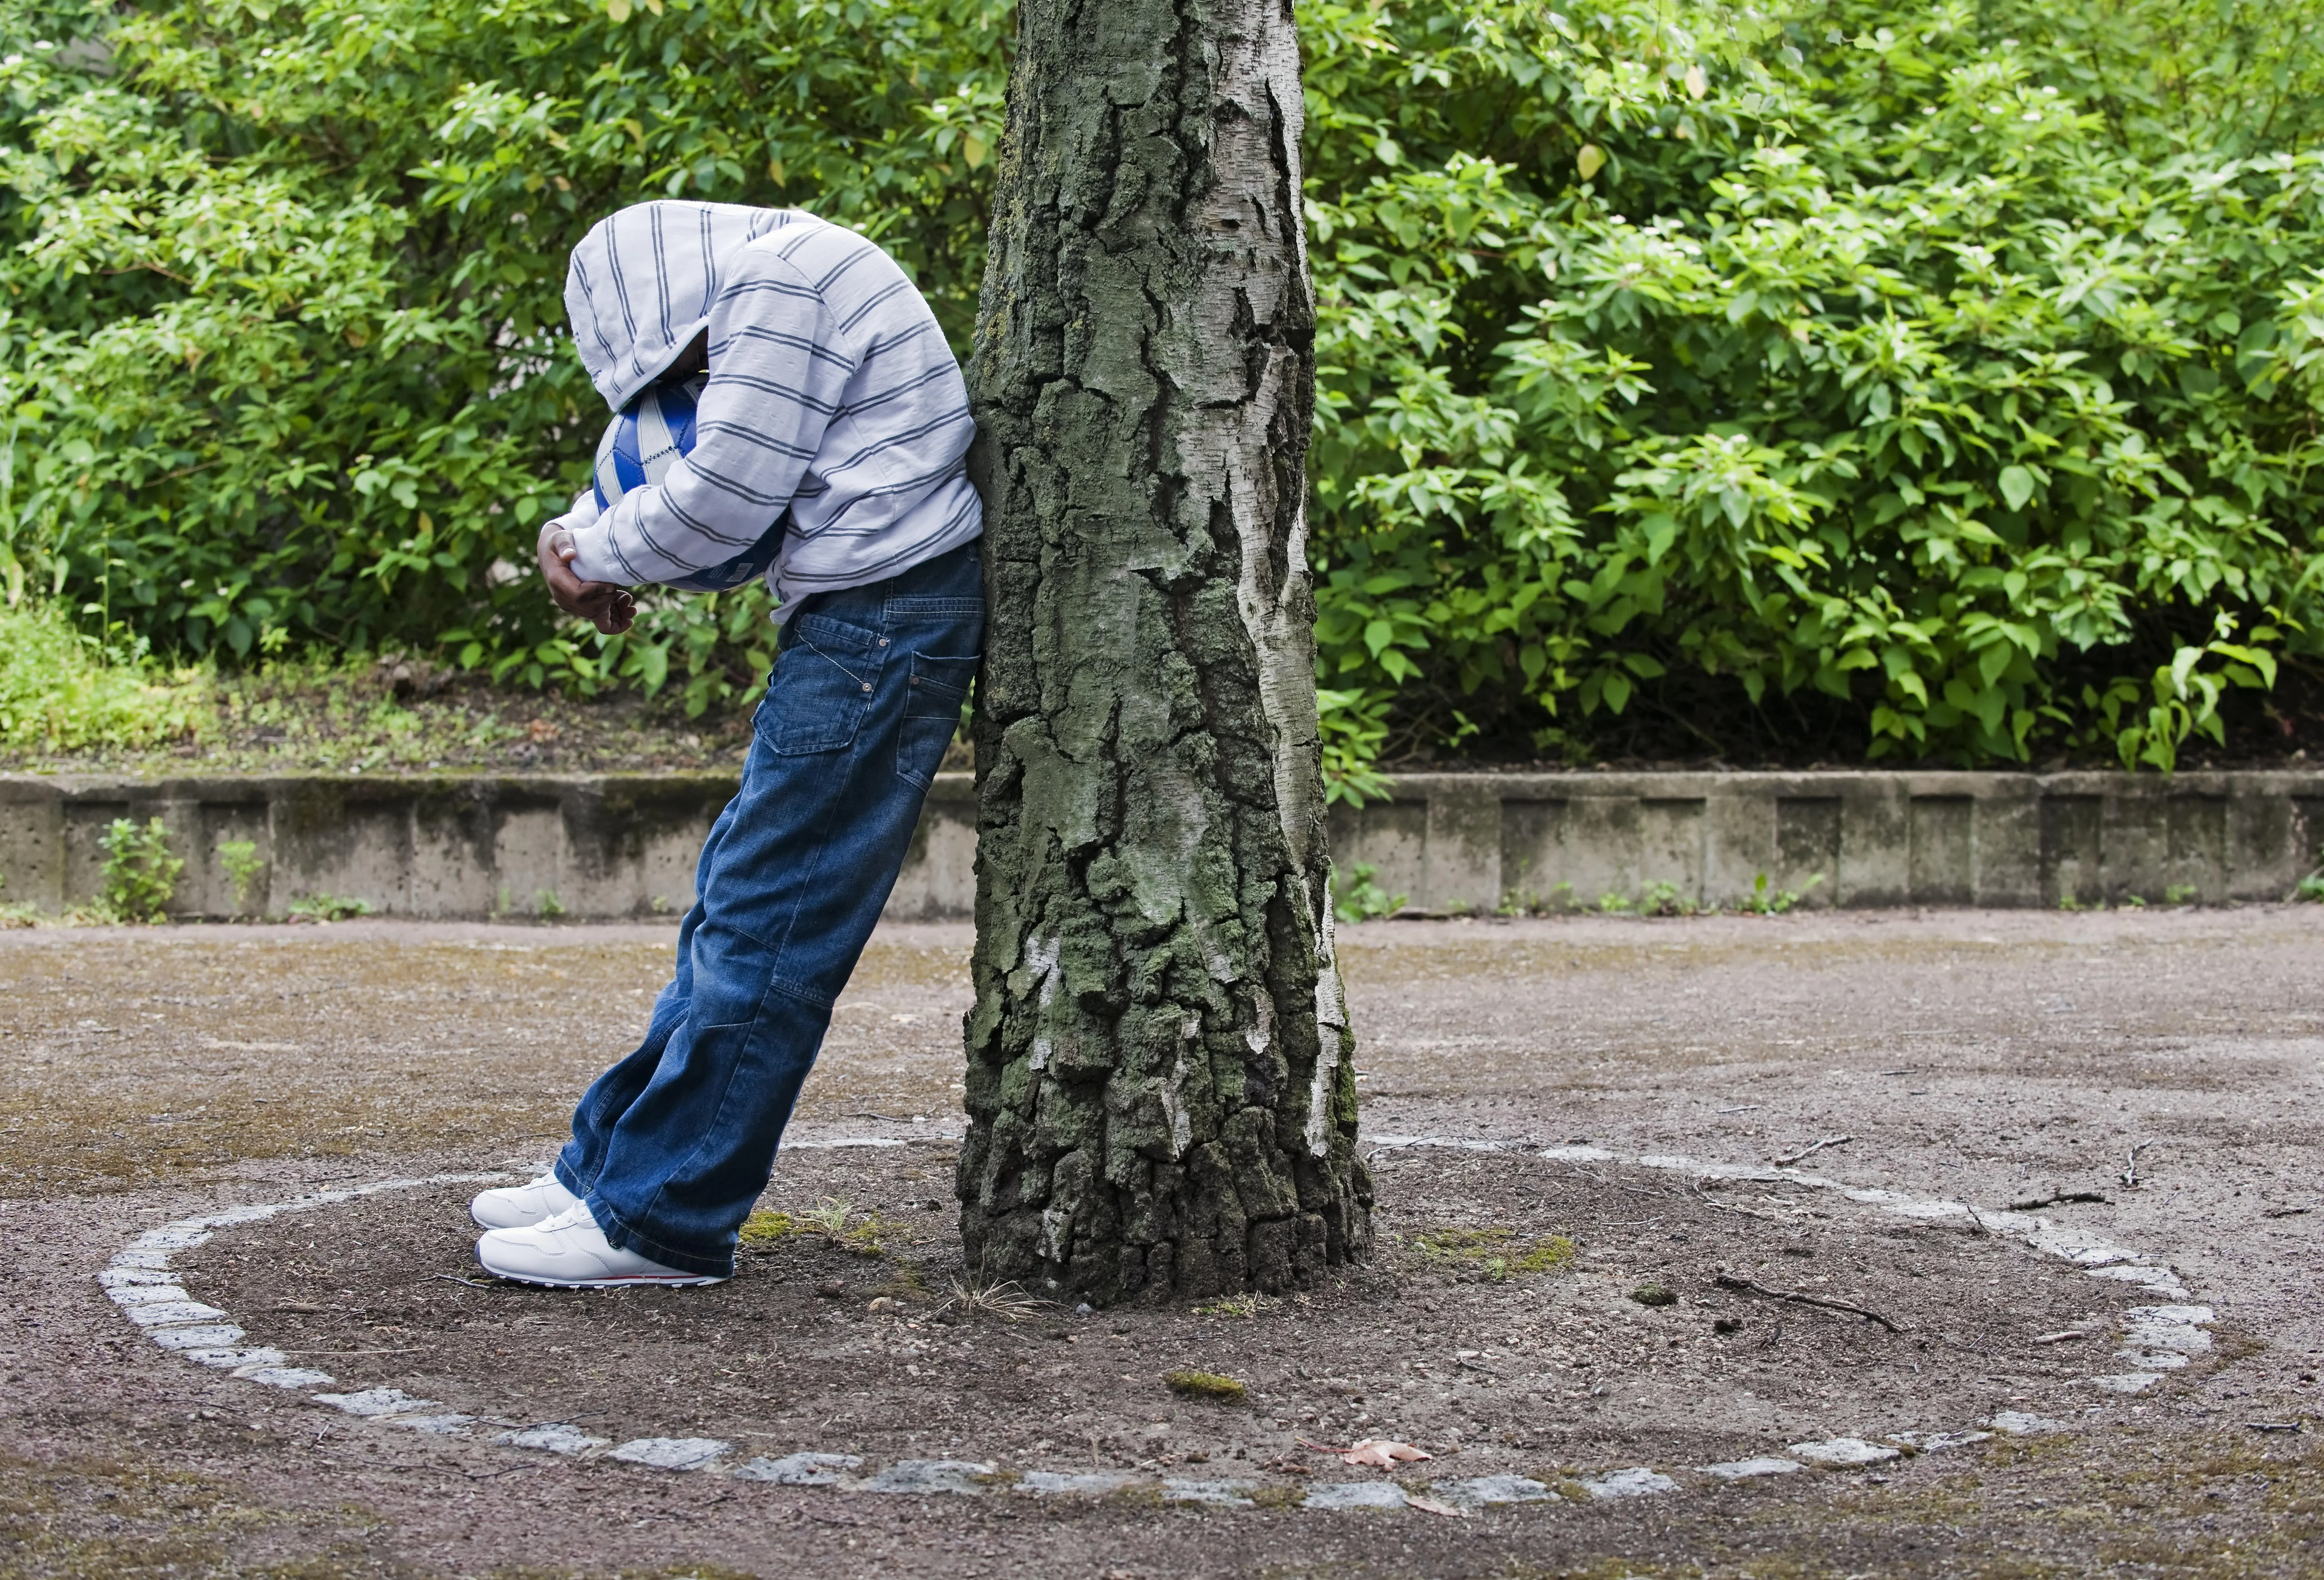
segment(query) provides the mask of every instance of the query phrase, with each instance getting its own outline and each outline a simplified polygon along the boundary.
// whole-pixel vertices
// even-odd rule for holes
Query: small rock
[[[108,1296],[115,1304],[125,1308],[169,1303],[189,1303],[189,1298],[186,1290],[180,1286],[166,1282],[151,1283],[124,1283],[108,1288]],[[222,1311],[213,1313],[222,1317]]]
[[[693,1471],[702,1469],[731,1447],[730,1444],[721,1440],[698,1438],[656,1438],[628,1441],[613,1448],[608,1457],[659,1470]]]
[[[845,1294],[845,1287],[842,1281],[835,1279],[827,1279],[818,1281],[815,1287],[815,1291],[818,1297],[825,1299],[840,1299]]]
[[[331,1374],[312,1369],[281,1366],[260,1366],[236,1372],[235,1375],[263,1385],[286,1389],[300,1389],[327,1386],[337,1381]]]
[[[283,1365],[288,1358],[279,1350],[269,1347],[228,1347],[217,1349],[201,1349],[181,1352],[188,1359],[203,1365],[221,1370],[237,1372],[245,1367],[254,1368]]]
[[[1924,1434],[1915,1433],[1894,1433],[1895,1440],[1908,1443],[1923,1452],[1936,1452],[1990,1440],[1992,1433],[1974,1430],[1962,1430]]]
[[[1161,1500],[1166,1502],[1185,1502],[1222,1506],[1250,1507],[1253,1501],[1249,1494],[1255,1489],[1253,1484],[1237,1482],[1167,1479],[1162,1484]]]
[[[1806,1468],[1798,1461],[1775,1456],[1758,1456],[1741,1460],[1702,1466],[1703,1473],[1719,1479],[1730,1481],[1794,1473]]]
[[[1531,1478],[1515,1474],[1506,1474],[1435,1483],[1427,1489],[1432,1496],[1458,1508],[1471,1508],[1497,1504],[1549,1500],[1556,1496],[1546,1484]]]
[[[1094,1315],[1094,1310],[1092,1305],[1086,1302],[1081,1302],[1075,1307],[1074,1315],[1083,1318],[1087,1318]]]
[[[123,1312],[131,1322],[141,1327],[164,1327],[217,1322],[226,1318],[226,1312],[211,1306],[180,1298],[143,1305],[125,1305]],[[111,1292],[116,1300],[134,1291],[124,1289]],[[183,1291],[174,1291],[182,1298]]]
[[[1715,1335],[1729,1335],[1740,1331],[1744,1325],[1741,1318],[1729,1317],[1714,1318],[1711,1327]]]
[[[145,1336],[161,1347],[180,1352],[235,1347],[247,1337],[245,1330],[231,1323],[181,1327],[148,1328]]]
[[[1359,1509],[1401,1509],[1407,1501],[1403,1489],[1391,1482],[1341,1482],[1316,1484],[1311,1487],[1301,1506],[1311,1509],[1341,1511]]]
[[[859,1456],[809,1452],[801,1452],[777,1458],[759,1456],[731,1473],[738,1479],[799,1486],[836,1485],[843,1478],[841,1473],[854,1470],[863,1463]]]
[[[1901,1451],[1896,1448],[1871,1443],[1859,1438],[1844,1437],[1825,1440],[1796,1444],[1788,1447],[1787,1452],[1806,1462],[1827,1466],[1852,1466],[1881,1463],[1901,1457]]]
[[[1643,1306],[1652,1308],[1665,1308],[1675,1304],[1678,1298],[1674,1291],[1658,1283],[1647,1283],[1630,1291],[1629,1299]]]
[[[997,1471],[993,1463],[941,1460],[901,1461],[874,1475],[852,1484],[852,1491],[888,1494],[936,1494],[978,1495],[986,1490],[986,1479]]]
[[[1581,1484],[1593,1499],[1607,1500],[1675,1492],[1679,1487],[1674,1481],[1646,1467],[1629,1467],[1598,1477],[1583,1479]]]
[[[500,1435],[493,1440],[501,1445],[571,1456],[584,1453],[592,1448],[606,1446],[610,1439],[586,1435],[579,1428],[565,1423],[546,1423]]]
[[[310,1396],[314,1401],[360,1417],[382,1417],[436,1409],[440,1401],[413,1398],[394,1388],[377,1388],[346,1394],[317,1394]]]
[[[2030,1435],[2064,1430],[2066,1427],[2062,1421],[2026,1412],[2003,1411],[1991,1416],[1983,1424],[2001,1432],[2015,1436]]]
[[[390,1424],[432,1435],[466,1437],[476,1418],[460,1412],[432,1415],[401,1415],[390,1418]]]
[[[1109,1494],[1132,1484],[1138,1478],[1128,1473],[1111,1471],[1072,1474],[1032,1470],[1024,1474],[1015,1484],[1015,1491],[1029,1494],[1054,1495],[1074,1494],[1098,1496]]]
[[[2124,1393],[2138,1393],[2162,1381],[2162,1372],[2144,1372],[2137,1373],[2095,1376],[2088,1380],[2091,1384],[2107,1391]]]

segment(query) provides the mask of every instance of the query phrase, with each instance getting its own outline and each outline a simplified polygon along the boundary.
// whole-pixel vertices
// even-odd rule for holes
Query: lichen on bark
[[[1357,1154],[1353,1047],[1334,957],[1316,721],[1303,473],[1314,404],[1313,317],[1298,166],[1302,109],[1296,40],[1286,0],[1023,0],[971,382],[981,437],[973,462],[985,501],[990,624],[974,730],[980,790],[975,1006],[966,1024],[968,1134],[957,1173],[970,1269],[1097,1301],[1293,1287],[1369,1252],[1370,1188]]]

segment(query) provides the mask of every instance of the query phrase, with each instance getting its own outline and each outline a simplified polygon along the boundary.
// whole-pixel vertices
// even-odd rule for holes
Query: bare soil
[[[1401,1436],[1438,1454],[1404,1481],[1516,1471],[1553,1481],[1637,1464],[1672,1469],[1683,1493],[1507,1508],[1470,1519],[1010,1496],[881,1498],[565,1460],[366,1424],[171,1357],[129,1330],[92,1276],[137,1231],[183,1215],[405,1173],[530,1166],[547,1155],[571,1096],[632,1034],[669,957],[667,931],[408,926],[13,933],[0,943],[0,1221],[16,1251],[0,1319],[0,1575],[389,1574],[1729,1575],[1961,1574],[2317,1575],[2324,1530],[2324,1465],[2316,1433],[2319,964],[2324,915],[2261,909],[2131,915],[1977,914],[1372,924],[1344,939],[1370,1133],[1757,1162],[1844,1133],[1812,1166],[1843,1180],[1991,1207],[2059,1192],[2104,1195],[2052,1216],[2167,1259],[2218,1318],[2214,1352],[2135,1399],[2095,1391],[2122,1307],[2143,1298],[1998,1237],[1897,1220],[1824,1192],[1741,1183],[1698,1193],[1684,1172],[1430,1147],[1381,1153],[1382,1258],[1330,1285],[1245,1316],[1164,1309],[936,1320],[959,1264],[949,1201],[965,930],[883,932],[849,996],[764,1206],[793,1213],[844,1198],[859,1250],[810,1230],[755,1245],[737,1280],[712,1291],[568,1294],[469,1285],[464,1187],[404,1190],[226,1230],[180,1263],[193,1294],[350,1386],[394,1386],[493,1420],[576,1420],[600,1437],[711,1435],[749,1452],[991,1460],[1016,1470],[1107,1465],[1284,1486],[1359,1476],[1296,1443]],[[1716,1487],[1684,1468],[1821,1437],[1955,1429],[2004,1407],[2069,1420],[2070,1432],[1982,1443],[1878,1466]],[[1714,1287],[1719,1268],[1878,1309],[1904,1331]],[[1160,1380],[1181,1367],[1237,1376],[1242,1404],[1180,1400]],[[1658,1309],[1630,1298],[1650,1282],[1679,1296]]]
[[[1408,1478],[1515,1473],[1551,1479],[1636,1465],[1700,1465],[1772,1453],[1803,1438],[1963,1430],[2043,1380],[2114,1370],[2115,1311],[2145,1297],[1992,1236],[1900,1223],[1796,1188],[1755,1189],[1751,1218],[1649,1171],[1505,1155],[1397,1153],[1392,1252],[1373,1267],[1286,1302],[1078,1314],[1053,1306],[1013,1322],[945,1307],[952,1288],[973,1283],[951,1223],[945,1149],[788,1153],[770,1204],[798,1214],[838,1199],[859,1208],[853,1240],[809,1230],[746,1252],[735,1281],[711,1291],[549,1291],[503,1285],[475,1289],[466,1186],[381,1196],[228,1234],[184,1261],[186,1288],[303,1365],[341,1369],[512,1427],[565,1420],[613,1438],[708,1436],[779,1456],[799,1450],[1002,1462],[1019,1469],[1296,1474],[1339,1467],[1298,1444],[1382,1435],[1417,1442],[1440,1457]],[[1849,1314],[1719,1289],[1720,1269],[1877,1309],[1903,1332]],[[1185,1371],[1229,1376],[1248,1390],[1237,1404],[1176,1400],[1163,1379]],[[1564,1265],[1510,1274],[1527,1252]],[[2042,1346],[2035,1338],[2071,1328],[2088,1339]]]

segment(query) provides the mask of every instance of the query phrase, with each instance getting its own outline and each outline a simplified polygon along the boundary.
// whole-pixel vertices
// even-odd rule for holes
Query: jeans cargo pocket
[[[770,676],[769,693],[761,710],[769,749],[780,755],[804,755],[844,749],[853,742],[873,699],[887,647],[874,632],[818,615],[798,615]]]
[[[898,745],[897,771],[900,776],[924,788],[928,786],[959,727],[963,707],[978,665],[977,657],[913,654],[910,659],[910,670]]]

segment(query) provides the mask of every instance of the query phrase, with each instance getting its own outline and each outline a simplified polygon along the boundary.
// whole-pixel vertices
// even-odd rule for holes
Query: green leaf
[[[2034,495],[2037,484],[2031,471],[2023,465],[2011,464],[2003,468],[1998,474],[1997,482],[2004,499],[2013,511],[2022,511]]]

